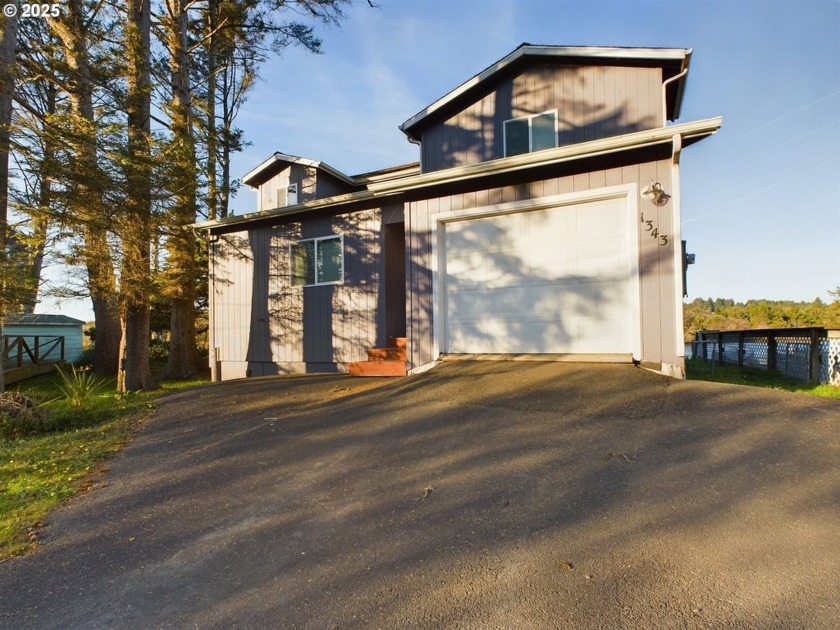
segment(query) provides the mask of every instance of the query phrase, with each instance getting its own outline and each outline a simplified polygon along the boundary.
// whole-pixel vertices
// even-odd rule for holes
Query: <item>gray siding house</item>
[[[682,310],[684,252],[681,246],[679,176],[681,150],[719,130],[721,118],[676,124],[686,86],[691,49],[536,46],[524,44],[407,120],[399,128],[420,147],[420,162],[349,177],[322,162],[276,153],[242,179],[259,191],[257,212],[201,224],[210,240],[211,368],[216,379],[298,372],[386,373],[364,369],[366,360],[397,367],[398,374],[422,371],[439,359],[517,357],[556,360],[635,361],[681,377],[684,373]]]

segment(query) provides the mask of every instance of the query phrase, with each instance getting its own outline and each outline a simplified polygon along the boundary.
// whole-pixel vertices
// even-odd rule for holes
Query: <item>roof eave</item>
[[[696,141],[715,133],[722,126],[722,117],[708,119],[664,127],[581,143],[464,166],[410,176],[400,179],[369,183],[366,190],[307,202],[288,207],[200,223],[192,226],[197,229],[212,231],[219,228],[316,210],[322,208],[364,201],[398,195],[408,191],[522,170],[530,168],[580,160],[672,142],[675,136],[679,136],[685,141]]]
[[[685,56],[680,71],[686,74],[678,80],[676,88],[677,90],[673,105],[672,117],[668,120],[676,120],[679,118],[683,101],[688,79],[691,57],[693,53],[693,49],[685,49]]]
[[[436,183],[453,182],[474,177],[498,174],[520,170],[536,166],[548,165],[582,159],[670,142],[676,134],[687,140],[697,140],[715,133],[722,126],[722,117],[714,118],[668,126],[581,143],[493,160],[487,162],[426,173],[401,180],[399,184],[402,190],[409,190]],[[382,184],[371,184],[368,188],[374,191],[388,191],[393,184],[386,182]]]
[[[356,186],[360,183],[354,178],[350,177],[327,164],[327,163],[282,153],[276,151],[273,155],[241,178],[241,182],[253,188],[261,184],[260,176],[278,162],[285,162],[291,164],[297,164],[316,168],[325,172],[350,185]]]
[[[610,47],[570,47],[523,45],[435,101],[399,126],[400,130],[415,140],[420,140],[411,130],[419,123],[457,98],[488,80],[523,57],[528,56],[607,59],[614,58],[632,60],[682,62],[683,68],[687,68],[686,59],[691,53],[691,49],[679,48],[632,48]]]

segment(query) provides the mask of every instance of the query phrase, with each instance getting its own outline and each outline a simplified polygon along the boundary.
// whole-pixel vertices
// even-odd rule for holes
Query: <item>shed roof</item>
[[[5,318],[4,325],[70,325],[75,326],[82,325],[86,322],[61,314],[20,314],[18,315],[10,315]]]
[[[419,140],[419,129],[438,117],[452,103],[466,100],[489,83],[498,79],[501,74],[535,59],[559,59],[571,64],[582,63],[601,65],[611,64],[652,66],[664,68],[663,79],[667,80],[688,69],[692,50],[685,48],[663,48],[572,46],[549,46],[524,43],[513,51],[481,72],[446,94],[399,126],[410,139]],[[668,87],[667,98],[668,120],[678,119],[688,73]]]

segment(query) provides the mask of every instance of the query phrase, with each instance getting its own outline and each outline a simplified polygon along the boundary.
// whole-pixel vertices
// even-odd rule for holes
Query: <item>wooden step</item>
[[[368,350],[367,353],[368,361],[372,362],[381,361],[398,361],[405,362],[406,358],[406,352],[405,348],[391,347],[386,348],[377,348]]]
[[[354,362],[348,365],[350,376],[373,377],[379,376],[383,377],[406,376],[406,337],[388,337],[387,342],[388,346],[384,348],[375,348],[367,351],[368,361]]]
[[[348,364],[350,376],[363,377],[389,377],[406,376],[406,370],[405,361],[362,361]]]

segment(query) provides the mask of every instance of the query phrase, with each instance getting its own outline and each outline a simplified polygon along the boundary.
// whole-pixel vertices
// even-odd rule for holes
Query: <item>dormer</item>
[[[420,144],[422,172],[430,172],[661,127],[678,118],[686,83],[691,49],[540,46],[524,44],[514,51],[433,103],[399,126],[409,139]]]
[[[360,186],[351,178],[323,162],[276,152],[268,159],[243,177],[241,182],[258,191],[258,211],[269,211],[358,190]]]

